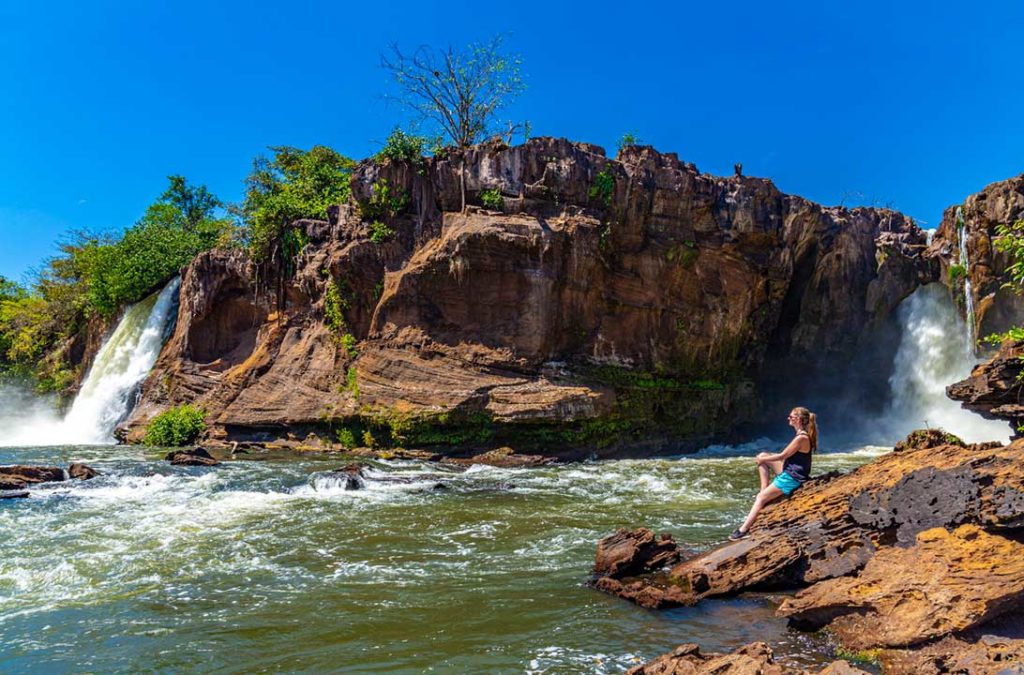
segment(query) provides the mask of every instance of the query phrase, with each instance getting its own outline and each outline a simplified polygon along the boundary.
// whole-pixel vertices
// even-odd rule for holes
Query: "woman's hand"
[[[761,452],[756,455],[755,460],[757,464],[761,464],[769,460],[767,459],[771,454],[766,452]]]

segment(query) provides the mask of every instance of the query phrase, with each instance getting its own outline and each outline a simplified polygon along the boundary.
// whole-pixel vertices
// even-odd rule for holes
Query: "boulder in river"
[[[344,482],[344,490],[357,490],[365,488],[365,474],[361,465],[352,463],[331,472],[336,476],[339,476]]]
[[[44,466],[10,465],[0,467],[0,489],[16,489],[25,487],[29,485],[38,483],[64,481],[66,478],[64,470],[58,467]]]
[[[202,447],[197,447],[186,450],[177,450],[169,452],[164,458],[173,465],[198,466],[215,466],[221,463]]]
[[[89,480],[99,475],[99,472],[92,468],[82,463],[73,463],[69,467],[68,474],[70,478],[81,480]]]
[[[15,490],[4,488],[0,488],[0,499],[5,499],[26,498],[29,496],[29,492],[24,490]]]
[[[475,464],[480,464],[504,468],[521,468],[541,466],[554,463],[558,460],[550,456],[535,454],[521,454],[509,447],[502,447],[490,451],[464,458],[444,458],[443,462],[457,465],[468,466]]]

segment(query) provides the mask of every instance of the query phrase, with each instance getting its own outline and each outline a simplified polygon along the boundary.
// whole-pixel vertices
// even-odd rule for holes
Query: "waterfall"
[[[918,427],[940,427],[970,442],[1010,439],[1009,423],[986,419],[961,407],[959,403],[948,398],[945,393],[946,386],[967,377],[976,363],[973,353],[973,330],[965,330],[944,288],[939,284],[931,284],[919,289],[900,306],[898,313],[901,329],[901,338],[894,362],[894,370],[889,382],[893,401],[882,425],[888,437],[899,439]]]
[[[62,420],[49,411],[34,410],[21,418],[0,437],[0,445],[38,445],[103,444],[115,442],[113,433],[117,424],[127,417],[135,405],[138,387],[154,365],[176,311],[180,278],[174,278],[164,289],[129,307],[113,332],[102,345],[71,407]]]
[[[958,206],[956,210],[956,221],[958,230],[959,264],[963,267],[964,275],[964,298],[968,340],[967,345],[968,353],[973,356],[975,352],[976,337],[975,316],[971,281],[969,274],[970,270],[967,243],[967,230],[963,216],[963,208]]]

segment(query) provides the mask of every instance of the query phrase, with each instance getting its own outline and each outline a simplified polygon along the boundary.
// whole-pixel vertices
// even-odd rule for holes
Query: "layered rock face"
[[[968,264],[967,277],[971,283],[976,333],[979,337],[1004,331],[1024,321],[1024,299],[1011,290],[1002,287],[1010,261],[1006,255],[996,250],[994,243],[997,225],[1010,225],[1024,218],[1024,174],[1016,177],[988,185],[981,191],[968,197],[963,204],[947,208],[926,255],[937,261],[941,268],[941,278],[950,289],[962,312],[967,308],[964,302],[964,278],[959,269],[954,268],[951,275],[951,265],[959,265],[961,241],[966,243]]]
[[[636,146],[612,161],[596,146],[544,138],[516,147],[486,145],[416,163],[362,163],[352,178],[353,200],[330,210],[330,221],[300,221],[310,241],[287,276],[257,267],[241,253],[216,251],[202,255],[184,272],[176,330],[144,386],[141,401],[127,424],[127,438],[136,438],[150,417],[175,403],[192,402],[207,408],[213,438],[255,440],[348,429],[391,444],[496,447],[503,445],[572,446],[612,453],[628,446],[636,452],[703,442],[751,417],[757,403],[757,379],[770,359],[798,359],[804,364],[849,358],[866,334],[920,284],[935,279],[937,264],[924,258],[925,235],[908,219],[892,210],[828,208],[780,192],[766,179],[705,175],[671,155]],[[462,180],[470,207],[461,209]],[[482,196],[501,210],[482,209]]]

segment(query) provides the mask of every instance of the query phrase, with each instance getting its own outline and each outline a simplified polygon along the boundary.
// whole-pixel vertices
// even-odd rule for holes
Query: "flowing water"
[[[68,413],[62,420],[48,402],[26,398],[23,393],[11,388],[0,391],[0,400],[4,405],[4,432],[0,437],[0,446],[115,443],[114,432],[116,425],[128,415],[134,405],[137,389],[156,361],[177,307],[180,278],[175,278],[160,291],[128,308],[117,326],[101,347]]]
[[[618,527],[643,525],[674,533],[680,542],[699,549],[721,541],[740,519],[757,488],[751,454],[774,445],[764,440],[745,447],[712,449],[679,459],[606,461],[517,471],[478,466],[462,472],[411,462],[378,463],[361,491],[346,491],[329,470],[345,463],[340,457],[286,457],[276,461],[233,461],[214,468],[172,467],[155,451],[135,448],[32,448],[0,450],[0,462],[57,463],[85,460],[104,474],[90,481],[48,484],[34,489],[29,499],[0,502],[0,672],[256,671],[592,673],[616,672],[691,640],[708,650],[729,649],[760,638],[769,641],[786,662],[810,664],[828,657],[824,638],[791,632],[771,614],[780,596],[756,596],[707,601],[698,607],[652,612],[584,587],[597,540]],[[814,470],[852,469],[885,449],[865,448],[854,452],[818,455]],[[384,482],[399,476],[412,482]]]
[[[946,289],[939,284],[933,284],[917,289],[897,310],[902,327],[900,343],[896,351],[893,374],[890,379],[892,403],[884,418],[876,424],[885,441],[892,443],[904,437],[912,430],[927,427],[941,427],[969,442],[1010,439],[1011,429],[1007,422],[986,419],[961,407],[960,403],[949,399],[944,392],[947,386],[968,376],[977,361],[971,348],[972,341],[950,300]]]
[[[956,220],[958,231],[959,264],[963,267],[964,277],[964,302],[967,332],[967,346],[968,352],[972,357],[975,353],[976,332],[974,304],[970,274],[970,264],[968,251],[967,230],[963,216],[963,208],[958,206],[956,210]]]

